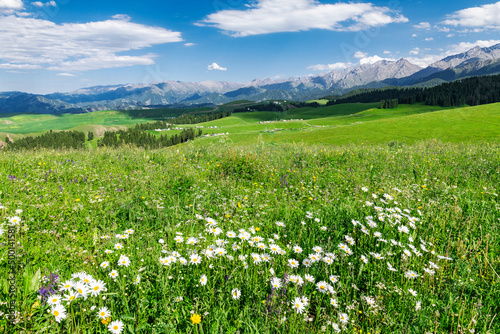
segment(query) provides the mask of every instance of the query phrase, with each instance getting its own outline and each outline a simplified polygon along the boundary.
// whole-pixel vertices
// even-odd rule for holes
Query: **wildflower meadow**
[[[259,144],[234,147],[222,141],[210,147],[178,146],[149,151],[133,148],[62,151],[0,152],[0,332],[5,333],[446,333],[500,333],[500,200],[500,145],[427,141],[408,145],[397,143],[375,145],[325,146]],[[11,292],[9,246],[13,238],[8,230],[15,230],[15,294]],[[14,297],[15,313],[10,312]]]

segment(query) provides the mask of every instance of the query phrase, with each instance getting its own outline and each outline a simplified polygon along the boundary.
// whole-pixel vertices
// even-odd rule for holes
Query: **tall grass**
[[[14,327],[2,316],[0,327],[4,333],[106,333],[111,322],[122,321],[124,333],[296,333],[313,332],[386,333],[500,333],[499,310],[500,251],[499,224],[500,145],[496,144],[453,144],[429,141],[407,145],[395,142],[390,144],[355,146],[255,145],[234,147],[222,137],[214,146],[196,147],[188,145],[155,151],[133,149],[50,152],[0,153],[0,220],[6,230],[10,218],[19,215],[18,240],[18,312]],[[55,294],[66,295],[60,286],[63,282],[82,283],[85,278],[91,283],[101,280],[107,289],[96,295],[61,303],[68,316],[58,322],[45,298]],[[1,312],[7,312],[7,233],[0,236]],[[111,317],[98,319],[98,309],[108,307]],[[118,260],[123,254],[131,260],[128,266],[119,265]],[[189,263],[196,254],[202,263],[182,265],[182,257]],[[55,292],[45,292],[57,280]],[[306,260],[321,256],[308,267]],[[116,270],[119,278],[110,277],[111,270]],[[212,254],[210,248],[224,255]],[[271,286],[278,281],[282,287]]]

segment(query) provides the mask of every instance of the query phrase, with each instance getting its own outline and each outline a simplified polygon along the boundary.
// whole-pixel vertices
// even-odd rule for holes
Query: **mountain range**
[[[500,73],[500,44],[486,48],[474,47],[466,52],[446,57],[424,68],[414,64],[403,58],[396,61],[381,60],[373,64],[366,64],[356,67],[308,76],[277,80],[269,79],[259,79],[246,83],[203,81],[205,82],[190,82],[170,81],[147,84],[133,84],[89,87],[66,93],[58,93],[39,95],[20,92],[0,92],[0,113],[48,113],[52,114],[69,113],[79,113],[110,109],[137,109],[162,106],[171,107],[186,107],[194,105],[215,105],[243,99],[253,101],[282,99],[304,101],[328,95],[340,95],[359,88],[379,88],[389,86],[432,86],[466,77],[495,74]]]

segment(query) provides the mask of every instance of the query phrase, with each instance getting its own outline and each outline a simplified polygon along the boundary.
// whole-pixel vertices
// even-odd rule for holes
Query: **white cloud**
[[[412,26],[417,29],[425,29],[429,30],[431,28],[431,24],[428,22],[421,22],[417,25]]]
[[[0,61],[16,64],[31,64],[48,66],[48,69],[66,72],[137,65],[152,65],[154,56],[150,54],[133,56],[116,54],[134,50],[139,50],[159,44],[182,41],[181,33],[158,27],[153,27],[117,19],[112,20],[84,23],[73,23],[57,24],[46,20],[12,16],[0,16]]]
[[[412,38],[413,36],[414,38],[418,36],[417,34],[412,34]]]
[[[223,10],[210,15],[196,25],[216,27],[235,37],[240,37],[272,33],[306,31],[312,29],[322,29],[340,31],[357,31],[393,23],[409,22],[407,18],[397,12],[385,7],[379,7],[369,3],[346,3],[322,4],[315,0],[257,0],[245,10]]]
[[[355,58],[363,58],[367,57],[367,54],[360,51],[357,51],[354,55]]]
[[[220,66],[216,63],[213,63],[211,64],[206,68],[211,71],[214,70],[226,71],[228,69]]]
[[[337,62],[339,63],[329,64],[321,64],[309,66],[306,68],[316,71],[325,71],[342,70],[346,69],[354,65],[351,63],[347,63]]]
[[[386,54],[391,54],[391,51],[384,50],[383,53]]]
[[[102,53],[93,55],[73,61],[69,61],[63,62],[55,66],[48,67],[47,70],[68,71],[86,71],[99,69],[123,67],[142,65],[153,65],[156,55],[151,54],[140,56],[119,56],[113,53],[107,53]]]
[[[195,43],[186,43],[183,45],[188,47],[196,45]]]
[[[425,67],[429,65],[446,57],[462,53],[468,51],[476,46],[485,47],[489,47],[500,43],[500,40],[479,40],[475,42],[464,42],[448,46],[446,50],[440,49],[441,53],[432,55],[419,53],[420,57],[408,57],[407,60],[415,64],[420,66]],[[413,54],[411,50],[409,54]],[[430,51],[429,48],[425,50]]]
[[[73,77],[77,75],[74,74],[68,73],[59,73],[56,75],[61,76]]]
[[[406,58],[409,62],[425,68],[426,67],[431,64],[437,61],[442,59],[444,57],[441,55],[424,55],[420,57],[408,57]]]
[[[379,55],[373,55],[375,56],[367,57],[360,59],[360,63],[361,65],[370,64],[370,65],[382,60],[393,61],[397,60],[393,58],[384,58],[377,56]]]
[[[425,38],[425,41],[432,41],[435,39],[431,37],[428,38]]]
[[[116,20],[127,21],[127,22],[131,20],[131,17],[129,15],[125,14],[116,14],[111,17],[111,18]]]
[[[450,55],[465,52],[477,46],[482,47],[480,48],[489,47],[500,43],[500,40],[478,40],[475,42],[462,42],[458,44],[452,45],[449,50],[447,55]]]
[[[26,64],[19,64],[3,63],[5,64],[0,64],[0,69],[16,69],[23,70],[40,69],[41,67],[40,65]]]
[[[0,0],[0,14],[10,14],[16,11],[24,9],[24,5],[22,1],[23,0]]]
[[[439,32],[450,32],[451,30],[447,27],[442,27],[434,26],[434,28],[438,29]]]
[[[35,1],[37,2],[32,2],[31,4],[38,7],[42,7],[44,6],[51,7],[49,6],[56,7],[57,5],[58,4],[54,1],[51,1],[43,3],[39,1]]]
[[[450,38],[455,36],[455,34],[449,34],[445,36],[448,38]]]
[[[417,47],[415,48],[409,52],[411,55],[418,55],[420,52],[420,48]]]
[[[464,9],[456,12],[448,16],[446,20],[441,23],[452,26],[475,27],[479,27],[479,29],[500,29],[500,1],[497,2],[492,4],[485,5],[478,7],[473,7]]]

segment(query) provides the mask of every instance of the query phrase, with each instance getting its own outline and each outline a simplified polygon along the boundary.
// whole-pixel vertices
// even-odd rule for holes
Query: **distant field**
[[[18,115],[4,118],[0,118],[0,132],[19,134],[28,134],[48,131],[51,130],[72,130],[78,127],[85,127],[88,131],[92,131],[92,126],[109,126],[113,127],[122,126],[127,126],[142,122],[150,121],[149,119],[143,118],[134,118],[118,111],[96,111],[96,112],[81,114],[44,115]]]
[[[321,105],[325,105],[327,104],[329,100],[325,99],[320,99],[322,100],[310,100],[305,102],[309,103],[313,103],[316,102],[320,104]]]
[[[433,138],[454,142],[465,140],[496,140],[500,135],[500,103],[473,107],[448,109],[441,107],[418,104],[412,105],[401,105],[395,109],[378,109],[378,103],[353,103],[315,108],[311,107],[291,109],[284,112],[264,112],[236,113],[229,117],[205,123],[193,125],[178,125],[179,130],[164,132],[149,131],[158,136],[179,134],[184,127],[202,126],[205,135],[226,133],[230,141],[235,144],[294,142],[333,144],[366,143],[380,143],[392,141],[411,142]],[[98,138],[106,131],[114,131],[132,126],[138,123],[151,121],[151,118],[139,118],[140,112],[99,111],[87,114],[45,115],[19,115],[0,118],[0,140],[4,140],[7,135],[14,140],[26,135],[37,135],[49,130],[74,130],[86,132],[93,131]],[[196,139],[196,145],[203,145],[208,142],[220,140],[220,137]],[[237,101],[224,108],[248,103],[248,101]],[[97,138],[87,144],[88,147],[96,147]],[[193,112],[201,112],[199,108]],[[145,117],[153,116],[144,114]]]
[[[281,142],[302,142],[312,144],[318,144],[381,143],[393,141],[403,141],[408,143],[428,139],[439,139],[443,141],[452,142],[482,140],[498,140],[500,136],[500,103],[488,105],[453,109],[446,109],[439,107],[416,105],[403,105],[394,110],[387,109],[365,108],[365,110],[354,113],[355,108],[363,109],[363,104],[332,106],[331,115],[307,119],[307,112],[314,113],[314,109],[301,114],[303,121],[281,122],[276,122],[265,124],[256,124],[260,120],[269,120],[278,119],[276,113],[259,113],[237,114],[226,119],[206,123],[203,125],[220,126],[220,129],[206,129],[203,133],[229,133],[228,138],[235,144],[248,144],[258,142],[276,143]],[[203,145],[209,141],[217,141],[219,138],[205,138],[196,141],[196,145]],[[298,114],[288,114],[281,118],[295,119]],[[317,112],[326,112],[325,108],[317,108]],[[283,130],[269,132],[277,128]]]

